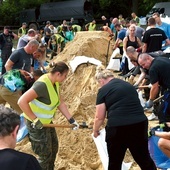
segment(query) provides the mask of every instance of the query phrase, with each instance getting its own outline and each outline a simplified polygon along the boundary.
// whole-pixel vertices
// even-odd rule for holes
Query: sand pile
[[[91,136],[93,130],[87,129],[80,129],[76,131],[66,128],[56,128],[59,140],[59,150],[57,158],[55,164],[57,170],[103,170],[102,164],[99,157],[96,147]],[[70,112],[79,123],[85,122],[89,125],[93,124],[93,122],[95,111],[95,105],[96,95],[98,88],[97,82],[95,81],[94,77],[96,70],[96,66],[91,64],[83,64],[78,67],[74,73],[70,72],[66,80],[62,83],[61,88],[61,93],[65,101],[68,106]],[[98,31],[99,32],[79,32],[76,36],[73,41],[68,43],[65,48],[63,52],[58,55],[54,60],[57,61],[61,60],[66,62],[68,64],[76,56],[82,56],[82,55],[95,58],[101,61],[105,66],[106,62],[107,48],[108,48],[109,38],[107,33]],[[29,153],[33,153],[27,138],[21,142],[17,145],[17,149]],[[54,121],[58,124],[68,124],[65,118],[61,113],[57,113]],[[125,162],[134,162],[134,161],[128,151],[125,158]],[[109,57],[112,53],[111,47],[109,51]]]

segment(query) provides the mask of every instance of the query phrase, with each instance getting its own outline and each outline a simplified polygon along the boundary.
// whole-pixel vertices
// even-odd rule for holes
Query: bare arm
[[[164,40],[166,41],[166,46],[169,45],[170,45],[170,40],[168,39]]]
[[[147,43],[144,43],[142,47],[142,53],[146,52],[147,47]]]
[[[30,89],[26,92],[19,98],[18,103],[18,104],[23,112],[32,120],[33,120],[37,117],[36,116],[31,109],[29,105],[29,101],[30,102],[36,98],[38,97],[38,96],[34,90],[32,89]]]
[[[113,47],[113,51],[114,50],[118,47],[119,47],[119,44],[123,41],[120,39],[118,37]]]
[[[11,70],[14,64],[10,59],[8,59],[5,65],[5,67],[6,71],[7,71]]]
[[[14,40],[17,40],[18,39],[18,35],[13,32],[12,33],[13,37],[14,35]]]
[[[100,127],[104,122],[106,114],[106,108],[105,103],[103,103],[96,106],[96,112],[94,121],[93,130],[94,137],[97,137],[99,134],[99,129]]]
[[[142,44],[141,40],[137,37],[137,42],[140,49],[142,49],[143,44]]]
[[[60,95],[60,106],[59,104],[58,108],[60,111],[67,119],[68,120],[72,117],[68,110],[67,106],[63,100],[63,99]]]
[[[150,92],[150,97],[148,97],[152,100],[154,100],[159,92],[159,85],[157,81],[156,83],[152,84],[152,86]]]
[[[170,140],[170,132],[163,132],[155,131],[155,136],[159,136],[158,137]]]
[[[126,36],[123,40],[123,51],[126,52],[127,44],[127,38]]]
[[[141,82],[145,77],[146,73],[145,72],[141,72],[141,73],[138,79],[134,85],[139,85]]]

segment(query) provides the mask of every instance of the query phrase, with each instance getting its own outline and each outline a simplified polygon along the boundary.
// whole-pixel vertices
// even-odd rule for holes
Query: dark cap
[[[25,22],[23,22],[22,25],[27,25],[27,23]]]
[[[9,26],[5,26],[4,29],[9,29],[10,31],[10,27]]]
[[[47,21],[46,24],[51,24],[51,22],[49,21]]]

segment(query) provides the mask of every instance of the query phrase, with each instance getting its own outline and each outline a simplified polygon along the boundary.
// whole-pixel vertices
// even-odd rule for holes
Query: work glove
[[[138,85],[136,84],[132,85],[136,88],[134,89],[138,89]]]
[[[31,126],[35,129],[42,129],[43,128],[43,124],[41,122],[37,117],[36,120],[35,118],[31,124]]]
[[[72,130],[76,130],[79,129],[79,125],[75,119],[73,118],[71,118],[68,120],[70,124],[76,126],[72,128],[74,129]]]
[[[148,137],[155,136],[155,134],[156,128],[153,128],[149,130],[148,133]]]
[[[149,99],[145,104],[144,107],[144,109],[151,108],[153,105],[154,104],[152,100]]]

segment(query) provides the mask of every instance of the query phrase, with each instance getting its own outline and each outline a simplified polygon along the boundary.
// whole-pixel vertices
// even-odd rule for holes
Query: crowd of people
[[[57,108],[63,114],[70,124],[74,125],[76,129],[80,128],[78,122],[73,118],[66,105],[60,93],[60,83],[64,81],[68,75],[69,69],[68,65],[62,61],[49,63],[50,70],[47,71],[44,66],[49,53],[51,54],[50,58],[51,60],[64,49],[66,43],[72,41],[77,32],[83,30],[82,27],[74,22],[74,17],[68,22],[64,19],[62,24],[56,27],[48,20],[44,29],[37,31],[33,29],[26,30],[26,23],[22,24],[18,31],[18,35],[11,31],[9,27],[5,25],[3,33],[0,34],[0,44],[2,64],[2,68],[0,80],[0,120],[0,159],[0,166],[7,170],[14,160],[14,154],[20,156],[25,163],[23,165],[29,169],[33,169],[54,170],[54,164],[58,150],[59,144],[57,134],[54,128],[46,128],[43,124],[53,124],[53,120]],[[158,119],[160,124],[164,123],[169,127],[170,117],[170,78],[169,74],[170,68],[170,59],[162,52],[170,43],[170,25],[162,22],[159,13],[155,13],[148,20],[148,26],[146,30],[140,27],[139,17],[133,12],[131,15],[131,20],[124,19],[121,13],[117,18],[112,18],[108,19],[104,16],[101,17],[103,24],[100,30],[106,31],[114,41],[113,50],[119,48],[121,56],[120,77],[129,74],[129,82],[115,78],[112,71],[101,68],[97,70],[95,77],[99,84],[100,88],[97,94],[96,105],[96,111],[93,128],[93,133],[94,137],[100,136],[100,128],[103,124],[106,117],[107,118],[106,129],[106,140],[109,159],[109,170],[121,170],[121,166],[126,150],[129,149],[133,157],[142,170],[156,170],[156,166],[149,153],[148,148],[148,120]],[[34,153],[38,155],[38,162],[33,156],[14,151],[16,140],[16,136],[20,125],[19,116],[22,112],[25,118],[31,144]],[[159,146],[165,154],[169,157],[170,153],[168,149],[170,132],[157,132],[156,130],[149,133],[160,137]],[[136,89],[142,90],[139,85],[147,85],[151,83],[151,89],[145,89],[145,96],[146,100],[144,108],[141,106]],[[94,20],[84,26],[86,31],[97,31],[96,21]],[[153,112],[151,116],[147,118],[143,110],[148,109],[153,107]],[[154,101],[160,94],[164,94],[161,102],[155,103]],[[18,39],[17,48],[13,52],[13,39]],[[4,107],[7,102],[12,109],[8,109]],[[13,169],[22,169],[18,163]],[[129,61],[133,66],[132,70],[128,67]],[[134,82],[135,76],[139,73],[139,78]],[[11,157],[11,163],[8,159],[7,154]]]

